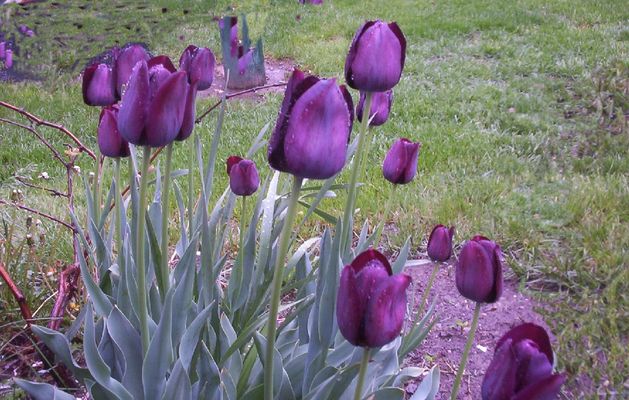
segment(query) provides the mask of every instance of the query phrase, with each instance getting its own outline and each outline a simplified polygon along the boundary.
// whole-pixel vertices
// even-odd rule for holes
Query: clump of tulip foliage
[[[252,140],[249,149],[221,161],[216,156],[226,112],[224,96],[207,154],[195,129],[196,92],[212,85],[215,58],[210,49],[190,45],[183,51],[177,68],[168,56],[154,56],[137,44],[114,50],[112,62],[88,66],[82,78],[85,104],[103,106],[96,130],[100,154],[114,161],[114,178],[106,197],[99,192],[102,182],[91,187],[86,181],[88,216],[72,215],[79,226],[84,253],[79,254],[82,277],[90,298],[75,324],[83,324],[84,367],[73,359],[68,336],[36,325],[34,331],[69,369],[94,399],[404,399],[404,382],[424,376],[412,399],[434,399],[439,387],[439,368],[400,367],[405,356],[418,347],[436,321],[434,304],[424,312],[429,290],[440,264],[452,257],[454,227],[436,226],[430,235],[427,251],[435,267],[417,310],[408,307],[407,292],[413,280],[403,272],[410,241],[393,261],[376,250],[384,224],[370,231],[367,222],[356,239],[352,220],[365,158],[369,155],[370,131],[391,117],[392,89],[399,83],[405,61],[406,39],[397,24],[369,20],[356,32],[345,63],[345,80],[355,93],[335,80],[293,71],[270,137],[267,123]],[[566,376],[553,373],[553,354],[545,330],[528,323],[507,333],[498,343],[482,387],[482,399],[546,399],[555,397]],[[468,341],[452,394],[455,400],[482,304],[499,301],[502,288],[502,254],[499,244],[478,235],[465,244],[457,260],[454,287],[477,304]],[[395,141],[383,161],[383,178],[390,182],[391,189],[383,220],[387,217],[397,186],[411,184],[416,174],[421,143],[402,138]],[[334,182],[349,162],[351,170],[345,213],[333,216],[318,209],[328,192],[345,187]],[[71,395],[49,385],[16,380],[35,399],[72,399]],[[309,217],[322,214],[330,224],[323,234],[300,240],[295,234]],[[172,147],[186,145],[195,156],[186,171],[171,171]],[[226,252],[230,228],[238,202],[240,206],[239,246],[236,256]],[[149,168],[157,147],[165,147],[163,166],[152,177]],[[260,169],[250,158],[266,144],[269,167]],[[170,193],[174,192],[180,225],[171,224]],[[213,181],[217,172],[229,175],[229,187],[218,189]],[[128,165],[128,179],[122,179],[121,164]],[[130,185],[128,197],[123,197],[123,186]],[[176,230],[177,243],[168,241]],[[357,112],[352,97],[358,97]]]

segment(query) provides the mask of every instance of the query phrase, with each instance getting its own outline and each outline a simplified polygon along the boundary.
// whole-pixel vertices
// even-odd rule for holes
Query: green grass
[[[381,177],[381,160],[393,139],[403,136],[423,142],[417,180],[398,191],[393,221],[401,231],[389,240],[392,247],[399,247],[410,234],[417,249],[434,223],[456,224],[459,243],[479,232],[501,242],[510,265],[529,292],[542,299],[544,315],[559,340],[556,350],[560,368],[571,374],[570,389],[574,396],[593,398],[606,393],[622,393],[629,369],[627,349],[629,261],[629,135],[620,115],[628,113],[629,47],[629,11],[623,1],[457,1],[439,2],[394,0],[385,3],[378,1],[328,1],[322,7],[302,7],[291,1],[235,1],[235,13],[247,12],[253,38],[262,36],[267,56],[292,59],[300,67],[341,80],[345,56],[352,34],[365,18],[396,19],[407,36],[408,52],[403,78],[395,90],[393,113],[386,125],[373,131],[374,143],[366,183],[359,198],[360,218],[379,219],[389,186]],[[100,11],[114,16],[113,20],[101,17],[88,32],[78,32],[72,23],[94,17],[74,8],[52,14],[56,23],[39,26],[43,49],[39,61],[44,82],[3,85],[0,98],[66,125],[93,148],[98,110],[83,106],[76,77],[82,64],[108,46],[129,40],[147,42],[156,53],[164,52],[175,59],[189,42],[212,47],[218,56],[218,30],[211,16],[223,14],[228,2],[190,2],[186,16],[180,3],[161,1],[142,11],[130,6],[124,12]],[[265,123],[274,123],[281,96],[268,94],[266,102],[230,101],[218,160],[232,154],[241,154]],[[0,192],[3,196],[14,186],[10,176],[23,167],[34,177],[43,171],[58,171],[44,149],[22,132],[0,125]],[[214,124],[215,114],[196,128],[207,146]],[[175,150],[175,168],[186,168],[188,155],[183,145]],[[48,198],[27,190],[27,200],[46,209],[51,203]],[[64,33],[74,49],[59,48],[51,38]],[[324,205],[331,213],[341,212],[343,196]],[[264,173],[269,173],[262,153],[255,158]],[[55,172],[52,184],[62,184],[62,172]],[[200,110],[214,100],[204,100],[198,106]],[[222,174],[217,181],[221,188],[226,182]],[[83,160],[82,169],[89,170],[91,165]]]

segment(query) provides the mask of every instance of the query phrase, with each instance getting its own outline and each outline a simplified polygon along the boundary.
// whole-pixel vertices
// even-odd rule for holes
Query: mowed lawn
[[[597,398],[606,394],[626,395],[629,372],[629,267],[629,9],[625,1],[517,1],[336,1],[326,0],[323,6],[299,6],[296,1],[233,1],[155,2],[114,1],[80,10],[72,0],[65,7],[49,8],[47,20],[41,23],[46,1],[26,15],[12,16],[12,23],[38,26],[33,40],[41,49],[33,52],[29,68],[44,80],[37,83],[0,83],[0,99],[65,125],[93,148],[99,110],[83,105],[78,74],[86,61],[117,42],[145,41],[155,54],[165,53],[175,60],[189,43],[211,47],[220,59],[219,34],[214,16],[247,13],[252,37],[262,36],[267,57],[289,60],[303,69],[342,81],[345,56],[353,33],[365,19],[396,20],[407,37],[407,58],[402,80],[396,88],[391,119],[374,131],[368,174],[359,199],[359,218],[377,222],[390,189],[381,172],[381,161],[389,145],[399,136],[422,141],[418,176],[413,183],[398,190],[390,222],[396,225],[399,233],[386,239],[394,251],[411,235],[415,250],[421,251],[431,227],[437,223],[456,225],[459,243],[479,233],[501,243],[512,278],[520,280],[522,290],[541,300],[541,311],[557,337],[558,368],[570,374],[570,391],[580,398]],[[24,133],[0,123],[0,196],[5,199],[16,185],[14,173],[36,177],[44,170],[51,175],[50,185],[63,186],[63,175],[45,149]],[[250,141],[266,123],[274,124],[282,95],[269,93],[264,101],[230,100],[218,158],[244,153]],[[63,203],[55,204],[46,196],[24,188],[27,204],[62,215]],[[327,213],[342,213],[344,192],[323,204]],[[212,115],[196,128],[207,145],[216,115]],[[175,149],[175,168],[186,168],[188,154],[184,145]],[[0,211],[4,219],[22,225],[23,217],[4,207]],[[65,251],[44,246],[37,251],[59,258],[70,253]],[[269,170],[262,151],[255,158],[264,176]],[[197,110],[203,110],[217,99],[199,100]],[[53,225],[44,225],[52,237],[61,235]],[[93,168],[86,158],[81,165],[85,172]],[[68,141],[46,132],[58,144]],[[217,184],[225,186],[225,177],[220,176]],[[0,109],[0,118],[10,114]],[[346,172],[339,179],[348,181]]]

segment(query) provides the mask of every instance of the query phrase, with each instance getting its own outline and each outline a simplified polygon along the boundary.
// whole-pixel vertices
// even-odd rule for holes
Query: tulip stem
[[[144,250],[145,238],[145,222],[147,203],[148,170],[150,163],[150,147],[144,145],[140,181],[139,205],[136,237],[137,261],[136,269],[137,271],[137,279],[139,303],[139,315],[143,354],[146,354],[149,344],[148,315],[146,289],[146,267]]]
[[[189,239],[191,239],[193,235],[194,225],[194,205],[195,201],[194,192],[194,175],[193,173],[196,150],[195,147],[195,140],[189,140],[190,147],[189,152],[188,175],[188,207],[189,229]]]
[[[94,219],[94,223],[98,228],[100,216],[100,184],[101,164],[102,157],[99,149],[97,148],[96,166],[95,168],[93,186],[93,195]]]
[[[159,271],[160,279],[157,279],[162,299],[163,301],[169,288],[168,245],[169,239],[168,234],[169,212],[169,196],[171,176],[173,144],[171,141],[166,148],[166,162],[163,182],[161,200],[162,198],[162,214],[161,237],[161,256]]]
[[[362,171],[361,170],[363,154],[368,133],[368,123],[372,100],[372,92],[366,92],[365,106],[364,110],[367,110],[365,116],[362,120],[359,135],[357,149],[355,153],[351,173],[349,191],[344,212],[344,216],[342,230],[342,236],[343,250],[346,251],[351,248],[351,243],[352,227],[350,227],[350,220],[354,211],[357,192],[357,183]]]
[[[470,350],[474,341],[475,333],[478,325],[478,321],[481,307],[482,303],[478,301],[475,306],[473,318],[469,333],[468,338],[457,373],[453,386],[451,394],[451,400],[456,400],[459,390],[464,370],[468,360]]]
[[[118,255],[118,264],[121,278],[125,276],[124,266],[123,247],[122,217],[123,207],[122,203],[121,188],[122,183],[121,179],[120,166],[121,161],[120,158],[115,158],[115,167],[114,171],[115,175],[115,191],[116,195],[115,202],[115,211],[116,215],[115,218],[116,244],[116,248]]]
[[[239,196],[242,197],[242,206],[240,218],[239,247],[239,266],[236,267],[240,269],[238,273],[239,282],[237,284],[238,289],[241,287],[243,274],[245,273],[244,264],[244,245],[245,241],[246,221],[245,215],[246,213],[246,200],[247,196]]]
[[[415,325],[421,320],[425,307],[426,302],[439,269],[440,263],[435,261],[432,272],[427,285],[421,298],[415,321]]]
[[[300,191],[302,182],[302,178],[293,175],[293,185],[288,199],[289,203],[279,242],[278,251],[274,269],[272,285],[272,292],[268,320],[267,343],[264,370],[264,400],[273,400],[273,378],[275,339],[277,328],[277,316],[279,307],[285,260],[288,249]]]
[[[393,184],[388,198],[385,207],[384,214],[381,221],[376,228],[375,239],[373,242],[373,248],[377,248],[380,241],[381,235],[386,225],[386,222],[390,212],[395,195],[397,187],[397,185]]]
[[[362,400],[362,392],[364,384],[367,369],[370,357],[370,347],[365,347],[363,351],[363,355],[361,361],[360,367],[357,384],[354,397],[354,400]]]

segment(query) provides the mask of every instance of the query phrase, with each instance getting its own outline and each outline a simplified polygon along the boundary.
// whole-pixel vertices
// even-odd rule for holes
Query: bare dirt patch
[[[475,303],[461,296],[456,289],[454,278],[455,264],[452,260],[447,264],[441,265],[429,297],[429,304],[436,299],[435,310],[438,320],[426,339],[405,361],[406,365],[410,365],[429,368],[438,363],[441,373],[441,382],[437,399],[448,399],[468,334]],[[550,332],[542,317],[534,310],[537,304],[518,291],[517,282],[508,279],[504,284],[503,296],[496,303],[483,305],[474,344],[472,348],[459,394],[459,399],[480,399],[480,388],[484,373],[492,359],[495,345],[499,338],[512,327],[524,322],[532,322],[544,327]],[[434,265],[428,260],[418,260],[418,266],[408,268],[404,271],[413,277],[413,288],[414,304],[418,304],[425,289]],[[406,386],[409,393],[413,393],[417,387],[417,383],[412,383]]]

